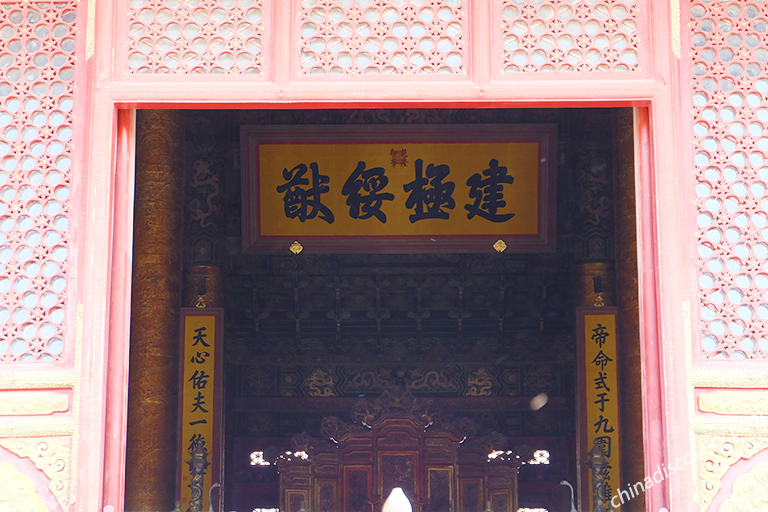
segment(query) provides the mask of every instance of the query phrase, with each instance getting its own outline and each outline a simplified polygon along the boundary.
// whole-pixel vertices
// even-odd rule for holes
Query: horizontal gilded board
[[[372,249],[393,252],[493,250],[493,244],[501,238],[510,250],[552,250],[554,129],[551,125],[420,126],[346,127],[347,126],[244,127],[242,131],[244,154],[244,229],[245,251],[286,251],[295,240],[304,248],[322,252],[364,252]]]

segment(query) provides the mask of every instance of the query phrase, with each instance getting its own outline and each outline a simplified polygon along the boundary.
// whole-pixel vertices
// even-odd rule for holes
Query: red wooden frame
[[[295,80],[291,43],[294,39],[290,7],[273,13],[274,29],[270,74],[258,79],[203,76],[188,80],[176,76],[126,77],[120,64],[114,62],[112,50],[125,43],[119,33],[127,8],[127,0],[80,2],[78,9],[82,26],[77,69],[79,88],[75,91],[77,143],[73,164],[79,169],[71,200],[77,229],[73,229],[70,303],[67,345],[78,347],[78,358],[60,373],[77,384],[78,406],[77,498],[75,511],[112,510],[122,512],[131,260],[132,242],[133,108],[307,109],[320,108],[521,108],[635,107],[635,130],[639,273],[645,461],[647,469],[684,455],[694,447],[689,437],[688,363],[692,350],[691,315],[685,316],[685,304],[696,304],[695,254],[691,240],[696,229],[690,202],[693,197],[687,131],[687,88],[672,34],[685,26],[671,16],[670,3],[659,0],[643,3],[640,33],[643,40],[642,72],[600,76],[530,75],[514,81],[491,76],[491,56],[486,53],[492,39],[486,30],[491,17],[490,2],[470,2],[472,43],[469,80],[438,83],[412,77],[397,83],[369,80],[312,82]],[[647,509],[695,510],[692,498],[693,476],[682,471],[647,493]],[[724,380],[758,369],[747,361],[718,367]],[[91,56],[84,52],[86,38],[96,50]],[[86,30],[85,16],[92,20],[93,30]],[[687,12],[688,4],[683,1],[680,11]]]

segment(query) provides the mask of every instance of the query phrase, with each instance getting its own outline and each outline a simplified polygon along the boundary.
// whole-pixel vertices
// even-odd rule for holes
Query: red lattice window
[[[637,0],[503,0],[497,4],[501,19],[502,75],[543,72],[591,72],[640,71],[639,64],[638,7]]]
[[[63,359],[65,318],[69,193],[71,171],[76,2],[72,0],[65,2],[0,2],[0,151],[0,361],[58,361]]]
[[[302,0],[299,14],[300,52],[299,73],[321,75],[333,74],[348,75],[378,74],[389,75],[434,74],[466,74],[464,30],[467,11],[460,0]]]
[[[130,0],[128,13],[129,21],[127,60],[126,74],[176,74],[181,75],[198,74],[263,75],[262,48],[265,36],[263,0]]]
[[[694,163],[697,179],[699,278],[701,309],[702,355],[709,359],[739,358],[764,359],[768,354],[768,252],[768,163],[765,158],[768,153],[768,81],[767,74],[768,51],[766,47],[768,10],[763,2],[738,2],[728,3],[696,1],[690,7],[690,50],[691,54],[694,146]]]

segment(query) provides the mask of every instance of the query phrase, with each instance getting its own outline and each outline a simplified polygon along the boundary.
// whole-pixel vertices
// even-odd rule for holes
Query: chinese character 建
[[[514,217],[516,213],[499,214],[498,210],[505,207],[507,202],[503,200],[503,184],[513,184],[514,178],[507,174],[507,168],[498,165],[498,160],[492,159],[489,164],[489,168],[483,171],[484,179],[479,172],[471,176],[466,183],[470,188],[469,197],[474,199],[474,203],[465,205],[465,209],[468,211],[467,218],[471,219],[476,215],[493,222],[504,222]]]

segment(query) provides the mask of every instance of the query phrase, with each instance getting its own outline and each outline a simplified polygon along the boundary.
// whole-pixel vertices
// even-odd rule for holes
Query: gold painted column
[[[135,204],[130,358],[126,460],[126,487],[125,510],[130,511],[169,511],[174,509],[177,477],[178,379],[179,312],[181,297],[182,238],[183,226],[184,147],[185,133],[184,112],[176,110],[139,110],[137,114]]]
[[[621,405],[620,413],[622,449],[621,455],[623,482],[633,484],[644,480],[644,461],[643,442],[642,413],[642,392],[639,313],[638,274],[635,185],[633,109],[624,108],[614,111],[614,175],[616,250],[616,266],[619,344],[619,382]],[[625,512],[642,512],[646,509],[643,493],[623,505],[621,510]]]

